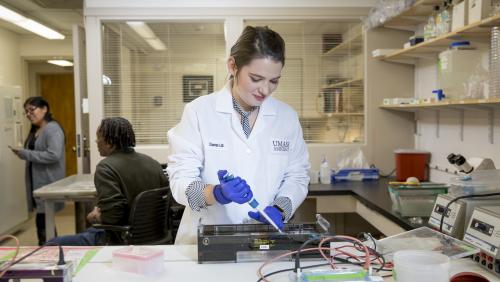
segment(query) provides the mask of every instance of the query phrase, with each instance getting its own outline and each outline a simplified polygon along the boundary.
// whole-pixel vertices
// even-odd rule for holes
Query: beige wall
[[[7,117],[4,110],[5,102],[10,104],[19,105],[18,103],[12,103],[15,97],[21,94],[19,87],[22,83],[21,66],[21,58],[19,54],[19,36],[7,30],[0,28],[0,85],[1,89],[0,94],[0,183],[0,215],[7,216],[0,221],[0,235],[9,233],[12,234],[18,226],[28,219],[24,177],[24,167],[25,163],[12,153],[7,146],[19,146],[15,137],[18,127],[17,118]],[[17,111],[23,111],[18,108]]]
[[[19,45],[19,52],[21,57],[26,58],[39,58],[48,59],[53,57],[56,58],[64,58],[71,59],[73,55],[72,43],[72,39],[69,35],[63,40],[48,40],[35,35],[24,35],[20,36]]]
[[[439,170],[433,168],[430,175],[432,181],[441,182],[450,182],[450,179],[456,175],[440,171],[447,168],[452,172],[456,168],[448,163],[446,158],[449,153],[461,153],[465,158],[476,157],[487,157],[493,159],[497,168],[500,168],[500,152],[499,148],[500,136],[500,112],[497,108],[477,107],[464,110],[463,142],[460,138],[460,115],[461,113],[459,109],[450,109],[440,111],[439,125],[439,130],[435,111],[421,111],[418,115],[417,135],[415,137],[416,147],[420,149],[431,151],[431,161],[432,167],[438,166]],[[422,98],[432,97],[432,90],[438,88],[436,60],[426,59],[422,59],[415,65],[415,97]],[[479,45],[473,42],[475,46],[483,50],[481,62],[484,68],[488,68],[488,53],[489,45]],[[491,144],[489,138],[490,127],[489,118],[490,110],[494,110],[493,133],[494,143]],[[463,83],[458,80],[457,83]]]
[[[365,76],[366,100],[367,128],[367,146],[363,149],[370,163],[374,164],[387,174],[395,167],[394,155],[393,150],[400,148],[414,148],[414,130],[413,115],[410,113],[398,112],[383,110],[379,108],[384,98],[395,97],[412,97],[413,81],[414,70],[411,65],[398,64],[385,62],[372,58],[371,54],[374,49],[385,48],[392,48],[408,38],[408,33],[400,31],[382,28],[376,28],[366,32],[366,67]]]
[[[19,36],[7,30],[0,28],[0,85],[21,85],[22,81],[21,76],[21,68],[20,45],[20,41]]]

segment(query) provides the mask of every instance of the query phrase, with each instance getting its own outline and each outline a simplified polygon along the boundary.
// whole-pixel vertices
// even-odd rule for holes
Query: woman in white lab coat
[[[234,224],[249,223],[255,220],[267,223],[258,213],[251,212],[252,208],[247,203],[253,196],[271,219],[281,227],[292,215],[307,195],[309,161],[308,153],[297,114],[291,107],[275,99],[271,95],[277,88],[285,60],[284,56],[285,50],[284,42],[279,34],[266,27],[249,27],[244,28],[243,33],[232,48],[227,62],[230,78],[224,88],[209,95],[200,97],[186,105],[180,123],[169,131],[168,135],[171,151],[167,169],[170,179],[170,185],[175,200],[186,206],[177,235],[176,244],[196,243],[196,232],[198,224]],[[237,177],[230,181],[224,181],[224,170]]]

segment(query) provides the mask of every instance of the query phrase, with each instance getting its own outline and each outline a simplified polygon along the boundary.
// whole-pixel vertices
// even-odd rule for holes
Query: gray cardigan
[[[25,175],[26,188],[29,212],[33,210],[32,196],[32,191],[37,189],[43,186],[64,178],[66,173],[65,168],[65,139],[63,130],[57,122],[51,120],[43,129],[36,140],[34,150],[24,149],[19,151],[19,158],[26,160]],[[44,213],[44,208],[43,202],[36,200],[37,210],[38,213]],[[30,161],[32,164],[32,179],[30,179],[29,166]],[[62,209],[63,204],[57,204],[56,210]]]

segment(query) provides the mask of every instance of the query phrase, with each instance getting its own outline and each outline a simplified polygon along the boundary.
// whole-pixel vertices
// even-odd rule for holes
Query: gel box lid
[[[130,246],[122,248],[121,248],[112,252],[113,257],[120,257],[129,259],[142,260],[147,260],[155,257],[162,256],[164,254],[163,250],[149,247],[135,246]]]

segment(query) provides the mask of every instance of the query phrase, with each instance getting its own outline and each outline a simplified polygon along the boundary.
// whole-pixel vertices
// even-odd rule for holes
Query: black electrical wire
[[[297,251],[296,255],[295,256],[295,265],[294,272],[297,272],[298,269],[300,269],[300,255],[302,251],[303,248],[309,244],[320,239],[322,237],[314,237],[307,240],[301,245]]]
[[[39,247],[28,253],[22,257],[16,260],[10,264],[7,268],[7,269],[20,262],[39,251],[45,247],[50,246],[58,246],[59,248],[59,255],[57,265],[62,265],[66,264],[64,260],[64,254],[61,245],[49,242]],[[2,270],[0,270],[1,271],[6,270],[4,269]]]
[[[272,272],[265,275],[261,278],[258,279],[257,282],[261,282],[265,278],[281,273],[289,271],[294,271],[294,272],[298,269],[294,268],[286,268],[288,269],[283,269]],[[374,251],[376,255],[382,259],[383,263],[376,271],[378,272],[382,270],[383,271],[392,271],[392,269],[384,269],[385,261],[384,257],[382,255],[370,248],[369,249],[369,250]],[[352,262],[346,259],[338,258],[333,258],[336,260],[340,262],[360,266],[364,264],[364,262]],[[323,266],[330,265],[330,263],[321,263],[323,264],[318,264],[306,266],[302,267],[302,269],[306,269]]]
[[[468,198],[488,197],[495,196],[500,196],[500,193],[486,193],[488,194],[470,195],[460,196],[453,199],[447,204],[442,213],[441,216],[439,228],[439,232],[442,232],[442,228],[444,220],[444,218],[451,204],[461,199]]]
[[[363,245],[356,241],[351,240],[344,238],[334,238],[334,240],[329,241],[332,242],[336,242],[334,241],[341,242],[347,242],[352,243],[355,248],[360,252],[364,252],[364,245]],[[381,266],[377,269],[376,268],[377,273],[379,271],[385,266],[386,262],[384,256],[375,250],[367,246],[366,246],[369,251],[369,255],[375,255],[377,259],[378,258],[381,258],[382,262]],[[299,269],[300,267],[300,262],[298,265]],[[299,252],[297,252],[297,257],[299,254]],[[297,266],[297,259],[296,261],[296,268]],[[298,269],[297,267],[295,271]]]
[[[370,253],[370,255],[374,255],[376,257],[370,261],[373,261],[378,258],[382,259],[382,263],[380,267],[375,270],[378,272],[381,270],[382,270],[386,263],[385,257],[374,249],[370,248],[371,247],[366,246]],[[355,242],[354,246],[357,250],[362,252],[364,251],[364,247],[361,246],[360,247],[358,242]],[[360,264],[362,264],[361,262]]]
[[[388,178],[392,176],[396,170],[396,168],[395,168],[388,173],[389,174],[384,174],[379,170],[379,176],[382,178]],[[370,168],[373,168],[378,169],[373,163],[371,166],[370,164]]]
[[[263,281],[263,279],[271,276],[277,274],[284,272],[291,271],[292,271],[296,268],[286,268],[288,269],[283,269],[272,272],[265,275],[261,278],[260,277],[258,281],[257,279],[257,282]],[[330,265],[330,263],[321,263],[323,264],[318,264],[306,266],[302,267],[302,269],[306,269],[311,268],[323,266]]]
[[[307,245],[319,239],[322,239],[322,237],[314,237],[304,242],[299,248],[295,256],[295,268],[294,272],[297,272],[298,269],[300,269],[300,255],[302,251],[303,248]],[[344,238],[335,238],[335,236],[325,236],[327,237],[331,237],[334,239],[329,242],[335,242],[333,241],[337,240],[337,242],[347,242],[355,244],[358,244],[358,242]]]
[[[375,240],[372,235],[368,232],[362,232],[358,234],[357,238],[361,240],[360,235],[365,235],[369,237],[369,238],[372,242],[374,246],[374,250],[378,249],[377,248],[377,245]]]
[[[336,260],[345,263],[347,263],[360,266],[364,264],[364,262],[353,262],[348,259],[338,258],[333,258]],[[382,256],[379,257],[382,259],[383,263],[380,267],[375,270],[376,272],[383,271],[392,271],[392,269],[386,269],[382,268],[385,266],[385,258]],[[373,258],[376,259],[378,258]],[[373,259],[372,261],[374,261]]]
[[[300,255],[302,251],[303,248],[309,244],[320,239],[322,239],[322,236],[315,236],[305,241],[298,249],[296,254],[295,255],[295,266],[292,270],[296,273],[300,268],[301,270],[300,263]],[[332,238],[334,239],[329,242],[348,242],[353,244],[355,248],[362,251],[361,248],[360,243],[356,241],[347,239],[345,238]],[[375,250],[371,248],[367,247],[369,251],[369,255],[374,254],[377,258],[381,258],[382,262],[381,266],[376,270],[377,272],[381,270],[382,270],[386,263],[385,258],[379,253]],[[374,246],[376,249],[376,245],[375,241],[371,235],[368,236],[373,240]],[[332,236],[327,236],[330,237]],[[350,263],[352,262],[347,262]],[[282,271],[283,272],[286,270]],[[276,272],[279,273],[281,272]]]

